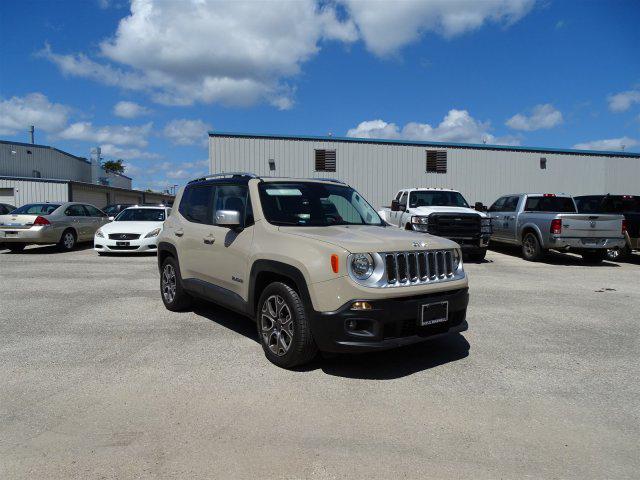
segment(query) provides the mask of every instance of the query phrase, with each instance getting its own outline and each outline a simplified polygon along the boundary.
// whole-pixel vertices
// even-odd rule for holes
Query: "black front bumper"
[[[464,288],[427,295],[367,301],[373,306],[371,310],[351,310],[352,305],[357,299],[349,302],[334,312],[312,312],[310,316],[312,333],[319,350],[327,352],[359,352],[389,349],[422,341],[435,337],[467,330],[466,313],[468,302],[468,289]],[[419,326],[419,318],[422,305],[448,301],[448,321],[430,326]],[[359,328],[353,332],[346,327],[349,321],[355,321]]]

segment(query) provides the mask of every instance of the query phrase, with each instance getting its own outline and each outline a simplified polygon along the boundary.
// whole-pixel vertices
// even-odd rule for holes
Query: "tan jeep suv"
[[[313,179],[261,178],[251,174],[231,173],[215,175],[191,181],[179,193],[159,239],[158,250],[161,296],[168,310],[187,309],[193,297],[203,298],[255,319],[259,338],[268,359],[281,367],[290,368],[309,361],[319,352],[351,352],[384,349],[409,344],[439,335],[467,330],[468,281],[463,268],[459,246],[450,240],[386,226],[377,213],[354,189],[338,181]]]

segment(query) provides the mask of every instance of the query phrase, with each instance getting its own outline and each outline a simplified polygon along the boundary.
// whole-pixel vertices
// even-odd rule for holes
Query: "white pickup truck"
[[[423,232],[453,240],[460,245],[463,253],[467,258],[476,261],[482,261],[485,257],[491,234],[491,219],[484,213],[471,208],[460,192],[454,190],[429,188],[412,188],[400,190],[397,194],[390,207],[383,207],[378,213],[387,224],[408,230]]]
[[[582,255],[586,263],[599,263],[604,259],[608,249],[624,248],[626,224],[622,215],[614,214],[579,214],[573,198],[567,195],[546,193],[548,194],[520,194],[506,195],[498,199],[488,210],[493,222],[493,230],[492,241],[521,246],[523,256],[526,260],[535,261],[541,260],[548,250],[571,251]]]

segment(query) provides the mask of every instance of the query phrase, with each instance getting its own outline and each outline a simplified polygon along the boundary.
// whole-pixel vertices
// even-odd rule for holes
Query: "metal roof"
[[[329,142],[364,143],[415,146],[427,146],[445,148],[474,149],[483,150],[512,151],[517,152],[550,153],[587,156],[600,156],[634,158],[640,158],[640,153],[617,151],[610,151],[588,150],[553,148],[484,144],[439,142],[368,138],[325,136],[270,134],[261,134],[209,131],[208,136],[215,137],[252,138],[265,139],[298,140]]]

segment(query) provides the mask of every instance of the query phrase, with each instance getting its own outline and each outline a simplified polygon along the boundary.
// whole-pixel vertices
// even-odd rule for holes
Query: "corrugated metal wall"
[[[604,193],[624,193],[640,195],[640,159],[632,158],[475,149],[449,148],[371,143],[262,138],[241,138],[230,136],[211,136],[209,140],[210,172],[248,171],[261,175],[296,177],[337,178],[350,184],[364,195],[374,207],[388,205],[399,189],[409,187],[444,187],[460,190],[470,203],[480,201],[489,205],[503,194],[526,192],[562,192],[574,195]],[[446,174],[425,173],[425,153],[427,149],[447,150],[448,168]],[[314,149],[335,149],[337,157],[337,172],[314,172]],[[269,159],[275,160],[276,171],[269,171]],[[546,157],[546,169],[540,169],[540,157]]]
[[[12,188],[14,192],[14,205],[18,207],[28,203],[48,201],[51,202],[63,202],[68,201],[68,183],[64,182],[42,182],[26,180],[22,180],[4,179],[0,178],[0,188]]]
[[[91,165],[82,159],[68,155],[50,148],[34,145],[0,143],[0,175],[20,177],[32,177],[37,176],[34,171],[39,172],[41,178],[72,180],[86,182],[91,182]]]

